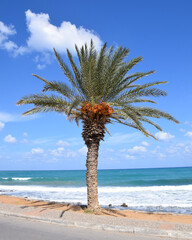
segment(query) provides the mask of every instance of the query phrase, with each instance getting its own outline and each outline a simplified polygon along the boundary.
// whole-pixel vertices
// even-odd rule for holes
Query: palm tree
[[[167,96],[166,92],[154,87],[154,86],[168,82],[162,81],[140,84],[135,82],[140,79],[155,72],[153,71],[127,74],[134,66],[142,60],[141,56],[128,61],[124,61],[130,50],[120,46],[115,51],[113,47],[107,48],[106,42],[98,53],[94,47],[93,41],[91,41],[89,49],[86,44],[80,48],[75,46],[79,62],[79,67],[75,62],[69,50],[67,48],[67,55],[71,65],[71,69],[65,64],[60,56],[54,48],[54,52],[62,70],[70,83],[70,85],[60,81],[48,81],[39,76],[33,75],[45,83],[41,94],[34,94],[23,97],[17,103],[18,105],[29,104],[34,104],[35,107],[23,113],[23,115],[27,115],[42,112],[48,112],[53,111],[66,114],[69,120],[75,120],[78,125],[80,119],[83,125],[82,137],[88,149],[86,163],[87,170],[86,175],[88,206],[89,210],[97,211],[99,208],[98,198],[97,175],[98,156],[100,141],[104,139],[105,134],[107,131],[106,124],[117,122],[136,129],[143,133],[146,137],[150,136],[155,138],[152,134],[148,132],[143,124],[147,123],[152,125],[159,130],[162,130],[160,126],[149,119],[152,118],[164,118],[177,123],[179,122],[169,114],[147,106],[143,106],[143,103],[154,103],[156,102],[147,98],[152,97]],[[137,106],[137,103],[142,103],[141,107]],[[51,91],[56,94],[47,94]]]

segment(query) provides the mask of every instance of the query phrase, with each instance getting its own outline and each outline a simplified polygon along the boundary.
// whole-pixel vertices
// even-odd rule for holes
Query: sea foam
[[[102,206],[107,206],[111,204],[115,207],[120,207],[123,202],[127,204],[130,209],[144,210],[151,211],[166,211],[188,213],[192,213],[192,185],[185,185],[181,186],[163,186],[141,187],[98,187],[99,197],[99,201]],[[23,197],[27,197],[33,199],[53,201],[58,202],[62,202],[79,203],[86,204],[87,200],[87,187],[60,187],[38,186],[16,186],[0,185],[0,191],[1,189],[5,195],[6,190],[8,195],[13,195]]]
[[[29,177],[12,177],[14,178],[10,177],[11,178],[6,177],[4,178],[0,178],[0,179],[7,180],[20,181],[27,181],[33,178]]]
[[[12,179],[12,180],[19,181],[26,181],[32,179],[29,177],[24,177],[26,178],[22,177],[24,178],[20,177],[16,177],[18,178],[15,177],[13,178]]]

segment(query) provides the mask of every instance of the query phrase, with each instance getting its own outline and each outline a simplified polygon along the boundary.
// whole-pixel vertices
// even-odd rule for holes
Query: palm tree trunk
[[[87,193],[88,205],[88,209],[93,211],[97,211],[99,208],[98,196],[97,177],[98,156],[99,146],[99,142],[97,141],[93,142],[92,142],[87,145],[88,149],[87,156],[86,164],[87,170],[86,175]]]
[[[87,170],[86,175],[87,191],[88,209],[93,211],[97,211],[100,209],[98,199],[98,195],[97,176],[98,156],[100,141],[103,140],[105,133],[105,121],[97,121],[90,118],[85,118],[87,119],[83,119],[83,129],[82,136],[88,149],[87,156],[86,164]]]

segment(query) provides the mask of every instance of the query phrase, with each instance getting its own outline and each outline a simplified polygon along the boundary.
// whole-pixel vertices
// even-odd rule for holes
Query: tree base
[[[96,208],[88,207],[87,208],[86,207],[84,211],[85,213],[94,214],[99,214],[103,211],[100,210],[103,210],[99,207]]]

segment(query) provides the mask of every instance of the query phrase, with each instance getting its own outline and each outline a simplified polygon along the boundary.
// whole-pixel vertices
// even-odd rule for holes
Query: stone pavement
[[[43,205],[32,206],[28,206],[14,205],[10,204],[0,203],[0,215],[18,217],[24,219],[30,219],[34,221],[38,221],[59,224],[66,226],[74,226],[78,227],[109,231],[120,232],[125,232],[129,233],[142,234],[150,236],[168,237],[174,239],[192,239],[192,224],[171,223],[162,221],[152,221],[144,220],[132,219],[121,217],[108,216],[100,215],[96,215],[87,213],[79,212],[65,210],[65,211],[52,207],[50,202],[50,206],[45,208]]]

